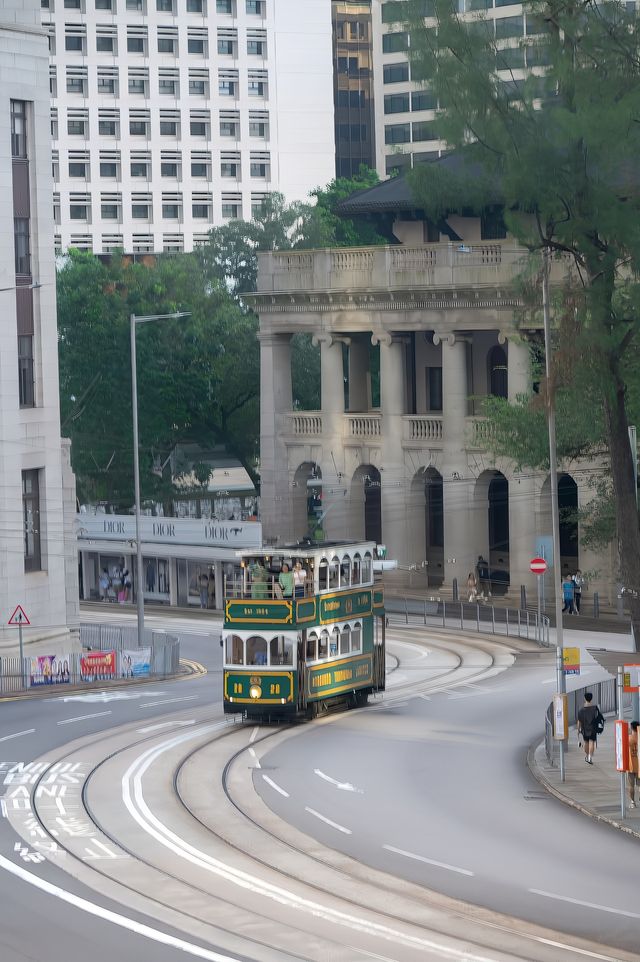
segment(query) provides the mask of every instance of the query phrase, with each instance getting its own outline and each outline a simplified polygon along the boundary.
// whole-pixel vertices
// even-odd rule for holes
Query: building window
[[[263,178],[267,176],[268,168],[268,164],[263,162],[250,162],[250,176]]]
[[[159,81],[159,94],[164,95],[175,96],[177,89],[177,82],[172,79],[168,79],[161,78]]]
[[[101,11],[112,11],[113,7],[113,0],[95,0],[95,9]]]
[[[145,121],[130,120],[129,129],[130,127],[130,134],[136,136],[146,136],[147,132],[147,125]]]
[[[126,0],[126,10],[140,12],[144,12],[144,0]]]
[[[162,12],[173,13],[173,0],[156,0],[156,8],[158,12]]]
[[[175,162],[161,162],[161,176],[163,177],[178,178],[178,164]]]
[[[206,137],[206,123],[201,121],[190,121],[190,130],[191,136],[198,137]]]
[[[383,83],[386,84],[402,82],[407,82],[409,79],[409,67],[408,63],[398,63],[394,64],[388,64],[383,66]]]
[[[114,38],[110,36],[96,36],[96,52],[114,52]]]
[[[160,121],[160,134],[163,136],[177,136],[177,121]]]
[[[413,123],[412,138],[414,142],[434,140],[438,139],[438,136],[434,128],[433,122],[427,121],[422,121]]]
[[[67,77],[66,84],[66,88],[68,93],[75,94],[84,94],[84,79],[76,77]]]
[[[119,210],[117,204],[101,204],[101,217],[104,219],[112,219],[117,220],[119,215]]]
[[[149,210],[149,206],[146,204],[132,204],[132,218],[137,219],[148,219]]]
[[[75,177],[86,178],[86,164],[83,162],[69,162],[69,177]]]
[[[248,92],[249,96],[257,96],[261,97],[265,96],[266,92],[266,85],[263,81],[253,80],[248,80]]]
[[[437,108],[437,99],[431,91],[424,90],[422,91],[416,91],[411,94],[411,107],[412,111],[431,110]]]
[[[33,407],[35,403],[34,378],[33,343],[33,339],[32,335],[18,335],[19,403],[21,407]]]
[[[65,50],[69,52],[83,52],[83,36],[78,36],[72,35],[65,37]]]
[[[221,177],[237,177],[238,164],[230,162],[221,162]]]
[[[204,162],[191,162],[191,176],[198,178],[206,178],[208,173],[207,168],[207,164]]]
[[[262,15],[264,7],[263,0],[246,0],[246,13],[254,15]]]
[[[128,81],[128,92],[133,95],[145,95],[145,91],[146,87],[144,78],[136,77],[130,77]]]
[[[398,124],[385,126],[385,144],[392,144],[406,143],[410,142],[411,137],[410,130],[410,125],[408,124]]]
[[[68,134],[72,136],[84,136],[86,127],[85,125],[85,121],[81,120],[75,120],[69,119],[67,124],[68,130]]]
[[[117,178],[117,163],[113,162],[100,162],[100,176],[107,178]]]
[[[70,204],[70,220],[76,220],[87,221],[87,216],[88,208],[86,204]]]
[[[26,129],[26,102],[23,101],[11,100],[11,139],[12,157],[17,158],[26,158],[27,154]]]
[[[74,9],[81,10],[81,0],[64,0],[64,9]]]
[[[16,275],[31,275],[30,255],[29,218],[14,218],[14,239],[15,261],[15,271]]]
[[[443,409],[443,388],[442,367],[426,367],[426,383],[428,410],[430,412],[441,412]]]
[[[232,97],[235,96],[236,86],[235,81],[227,80],[219,80],[219,92],[220,96],[228,96]]]
[[[187,0],[186,7],[186,12],[199,13],[203,13],[203,0]]]
[[[144,53],[145,46],[145,42],[143,37],[127,37],[127,51],[130,53]]]
[[[267,134],[267,123],[263,121],[249,121],[249,136],[254,137],[266,138]]]
[[[222,203],[222,217],[226,219],[237,219],[239,216],[240,207],[239,204],[231,203]]]
[[[220,135],[226,137],[237,138],[238,132],[238,125],[236,121],[232,121],[220,120]]]
[[[166,203],[162,205],[162,217],[165,219],[172,219],[177,220],[179,217],[179,204],[166,204]]]
[[[400,94],[396,94],[386,95],[384,98],[384,113],[389,114],[407,112],[410,110],[410,98],[409,93],[404,93]]]
[[[165,54],[169,54],[173,55],[175,51],[175,42],[173,38],[162,37],[157,40],[158,49],[158,53]]]
[[[115,94],[115,81],[113,78],[105,77],[98,77],[97,84],[97,89],[100,94]]]
[[[247,52],[249,55],[264,56],[264,43],[265,42],[253,39],[249,39],[247,42]]]
[[[390,53],[404,51],[408,49],[408,34],[405,32],[400,32],[396,33],[390,33],[382,36],[382,47],[383,53]]]
[[[116,137],[116,122],[112,120],[100,120],[98,127],[99,133],[101,136],[105,136]]]
[[[233,0],[216,0],[216,12],[219,14],[232,14],[233,10]]]
[[[189,80],[189,94],[193,96],[205,96],[205,80]]]
[[[130,170],[132,178],[148,178],[148,166],[146,162],[132,162]]]
[[[22,471],[22,490],[24,537],[24,566],[26,572],[41,570],[40,512],[39,485],[39,470]]]
[[[228,55],[232,56],[234,52],[233,43],[232,39],[222,37],[218,37],[217,44],[217,50],[219,55]]]
[[[204,54],[204,40],[199,38],[188,38],[187,46],[189,54],[195,54],[203,56]]]
[[[494,346],[488,354],[489,393],[494,396],[505,399],[508,397],[508,382],[507,357],[503,348],[499,346]]]
[[[192,218],[205,219],[209,217],[209,204],[192,204]]]

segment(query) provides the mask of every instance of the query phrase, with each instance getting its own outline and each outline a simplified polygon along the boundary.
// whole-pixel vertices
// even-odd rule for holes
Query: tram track
[[[225,723],[203,717],[195,730],[186,734],[176,721],[176,730],[132,739],[132,726],[75,742],[56,757],[31,787],[31,804],[40,829],[66,853],[56,862],[77,877],[106,895],[181,932],[209,929],[206,943],[202,935],[188,935],[192,941],[205,948],[224,943],[236,958],[298,962],[302,959],[411,959],[416,951],[420,957],[476,960],[589,959],[616,962],[631,956],[590,951],[578,945],[564,947],[562,956],[557,936],[547,932],[528,939],[520,930],[526,949],[484,949],[485,942],[514,941],[513,923],[373,871],[328,849],[319,853],[317,843],[292,831],[261,803],[252,789],[250,767],[245,765],[249,748],[262,753],[276,740],[301,734],[307,726],[263,730],[257,738],[247,726],[222,727]],[[232,925],[224,925],[224,917],[237,915],[239,902],[218,885],[216,891],[171,867],[166,859],[147,855],[136,834],[118,830],[118,821],[103,803],[103,785],[114,783],[114,772],[129,771],[131,756],[141,757],[180,738],[186,747],[193,738],[198,742],[170,762],[163,775],[182,814],[174,816],[179,824],[189,823],[189,836],[199,837],[208,852],[213,846],[259,873],[274,873],[278,884],[304,888],[310,899],[324,900],[332,892],[329,916],[337,925],[336,892],[344,915],[365,912],[386,930],[379,953],[364,946],[345,946],[344,932],[333,937],[323,931],[321,950],[317,934],[309,935],[309,926],[287,921],[291,937],[309,951],[303,956],[268,938],[238,934]],[[159,893],[127,882],[121,869],[111,863],[87,865],[75,844],[66,843],[53,831],[50,813],[44,810],[40,789],[54,766],[73,762],[88,748],[95,760],[88,770],[79,796],[84,814],[99,835],[125,859],[131,859],[158,883]],[[214,898],[220,912],[217,921],[175,904],[167,912],[166,892],[172,885],[184,889],[182,901],[202,902]],[[474,673],[466,672],[459,684],[469,684],[496,669],[496,650],[503,648],[492,640],[480,644],[487,659]],[[191,794],[198,770],[222,772],[209,786],[214,795],[205,806]],[[416,641],[416,631],[403,628],[401,641],[411,638],[411,644],[453,653],[452,636]],[[432,681],[432,691],[449,689],[465,658],[458,650],[456,667],[448,666]],[[390,702],[424,690],[429,683],[412,681],[394,686],[384,698]],[[451,929],[467,929],[472,924],[489,939],[462,937],[466,947],[457,950]],[[253,928],[273,929],[273,916],[252,907]],[[221,797],[234,816],[219,826],[211,813]],[[391,933],[401,927],[407,940],[400,954],[390,945]],[[370,903],[355,894],[376,878],[377,896]],[[387,672],[392,679],[401,670],[414,672],[407,659],[394,654],[397,664]],[[477,638],[471,646],[466,638],[457,645],[478,651]],[[367,921],[367,932],[370,940],[376,931],[373,921]],[[331,724],[339,716],[332,716],[312,724]],[[333,878],[328,888],[315,879]],[[438,913],[444,913],[447,925],[437,922]],[[293,859],[297,871],[286,869]],[[315,948],[326,954],[307,954]],[[531,955],[534,944],[541,954]],[[113,750],[117,738],[124,743]],[[277,846],[277,866],[272,851]]]

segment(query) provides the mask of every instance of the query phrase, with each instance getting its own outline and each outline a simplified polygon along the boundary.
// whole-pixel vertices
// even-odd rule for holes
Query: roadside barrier
[[[526,610],[498,607],[491,605],[434,599],[420,600],[385,598],[385,609],[388,613],[402,616],[406,624],[416,623],[435,627],[465,630],[474,630],[478,632],[530,639],[545,647],[550,647],[549,632],[549,618],[543,615],[539,623],[537,613]]]

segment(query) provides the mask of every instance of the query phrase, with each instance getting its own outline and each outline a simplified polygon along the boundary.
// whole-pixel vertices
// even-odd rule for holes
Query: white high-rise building
[[[49,34],[56,246],[63,250],[71,246],[104,254],[117,249],[134,252],[191,250],[215,226],[235,218],[248,218],[270,192],[281,191],[289,201],[306,199],[309,191],[334,177],[334,142],[331,4],[323,0],[41,0],[43,23]]]
[[[0,653],[18,646],[17,630],[6,625],[16,606],[21,605],[32,626],[25,633],[26,643],[43,643],[45,651],[71,651],[70,632],[79,625],[75,517],[75,484],[70,465],[68,442],[61,441],[60,435],[50,141],[47,37],[40,26],[39,0],[2,0],[0,7],[0,302],[2,322],[0,337],[0,587]]]

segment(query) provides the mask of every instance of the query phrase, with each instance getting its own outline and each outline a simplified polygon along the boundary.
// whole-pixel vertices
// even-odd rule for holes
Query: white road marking
[[[4,736],[0,738],[0,742],[2,742],[15,738],[25,735],[33,733],[37,730],[34,729],[30,729]]]
[[[109,857],[114,859],[117,858],[117,854],[112,851],[109,847],[97,839],[92,839],[92,845],[101,848]]]
[[[629,911],[614,908],[595,903],[589,902],[536,889],[529,889],[528,891],[533,894],[587,908],[635,919],[640,919],[640,913],[636,913]]]
[[[254,760],[255,764],[254,768],[260,769],[261,767],[260,762],[257,755],[255,751],[252,747],[250,747],[249,752]]]
[[[166,699],[162,701],[139,704],[139,709],[141,709],[163,705],[187,701],[194,700],[200,697],[199,695],[193,695],[189,696],[185,696]]]
[[[470,876],[475,876],[474,872],[416,854],[385,844],[382,848],[388,851],[414,860],[422,862],[463,875]]]
[[[69,892],[29,872],[0,855],[0,867],[30,885],[71,905],[75,908],[114,924],[126,930],[147,938],[155,942],[166,945],[210,962],[238,962],[237,957],[222,955],[169,935],[142,923],[99,906]]]
[[[170,721],[159,723],[141,728],[136,730],[139,733],[148,733],[168,727],[182,727],[194,725],[196,722],[195,718],[190,720],[178,721]]]
[[[54,699],[64,702],[86,702],[90,703],[99,702],[106,702],[118,700],[124,700],[139,699],[143,697],[162,697],[166,692],[153,692],[147,691],[141,692],[109,691],[99,691],[90,693],[73,695],[61,697]]]
[[[335,822],[324,816],[315,810],[305,805],[305,811],[314,816],[328,825],[345,834],[349,835],[353,834],[351,830]]]
[[[255,740],[259,732],[259,728],[257,725],[253,730],[250,739],[249,743],[252,744]]]
[[[263,773],[262,777],[265,782],[277,792],[283,796],[289,798],[290,794],[279,786],[268,776]]]
[[[349,782],[341,782],[327,775],[318,769],[314,769],[314,774],[333,785],[339,789],[344,791],[355,792],[363,794],[362,790],[358,789]]]
[[[80,721],[108,715],[112,714],[111,709],[107,711],[101,712],[79,716],[59,721],[56,724],[60,726]]]
[[[451,959],[460,962],[494,962],[489,956],[470,952],[469,947],[459,948],[441,938],[412,935],[386,924],[372,921],[365,917],[330,907],[227,864],[196,848],[172,831],[151,812],[145,800],[142,785],[143,776],[153,763],[166,752],[189,740],[226,727],[227,721],[195,729],[190,732],[178,735],[163,744],[146,750],[131,765],[122,777],[122,797],[127,810],[142,830],[179,857],[247,891],[308,913],[319,919],[382,938],[393,944],[401,944],[438,953],[440,959]],[[593,953],[586,953],[589,957],[614,962],[612,958]],[[537,938],[543,944],[565,948],[552,940]],[[0,856],[0,868],[7,864],[11,870],[18,868]]]

